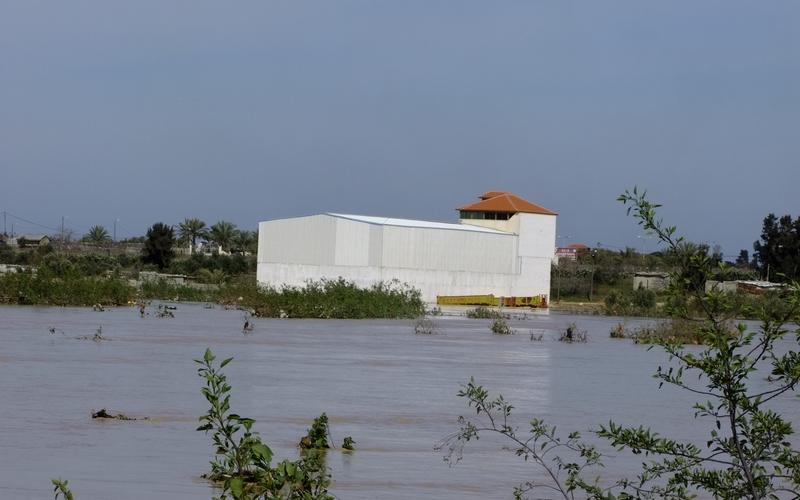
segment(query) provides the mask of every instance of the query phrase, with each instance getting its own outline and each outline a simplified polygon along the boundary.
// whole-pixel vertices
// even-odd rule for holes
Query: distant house
[[[665,272],[651,272],[635,272],[633,279],[633,289],[637,290],[641,288],[644,289],[656,291],[663,291],[669,286],[669,274]]]
[[[32,248],[41,247],[49,245],[51,241],[49,236],[45,235],[22,235],[16,238],[16,243],[18,247],[23,248]]]
[[[577,261],[578,253],[581,251],[590,249],[587,245],[577,243],[579,244],[571,244],[565,247],[558,247],[555,252],[556,262],[562,259],[567,260],[573,261]]]

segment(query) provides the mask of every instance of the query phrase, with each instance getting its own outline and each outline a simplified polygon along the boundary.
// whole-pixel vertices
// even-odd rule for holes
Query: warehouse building
[[[460,224],[332,213],[262,222],[259,226],[258,264],[257,275],[260,284],[273,286],[290,285],[301,286],[308,280],[344,278],[361,286],[368,286],[380,281],[398,280],[418,288],[426,301],[435,302],[438,296],[493,295],[497,297],[514,297],[549,296],[550,268],[555,246],[556,213],[507,192],[487,192],[475,203],[459,208]]]

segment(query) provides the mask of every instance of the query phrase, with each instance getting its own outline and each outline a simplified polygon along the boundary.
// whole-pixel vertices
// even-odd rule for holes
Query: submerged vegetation
[[[307,430],[307,435],[302,438],[299,444],[299,447],[304,450],[324,450],[330,448],[330,435],[328,418],[326,413],[322,413],[319,417],[315,418],[310,429]]]
[[[800,334],[790,335],[790,327],[800,311],[800,285],[793,283],[776,300],[781,303],[753,310],[762,321],[760,331],[750,331],[745,324],[734,325],[733,319],[742,309],[737,297],[714,290],[705,292],[704,282],[719,266],[708,255],[675,235],[677,229],[664,225],[656,216],[656,206],[635,189],[620,196],[622,203],[629,204],[640,225],[681,257],[679,269],[671,275],[667,305],[670,320],[654,328],[636,331],[635,338],[662,346],[672,365],[657,368],[654,377],[660,382],[694,393],[702,399],[686,411],[713,424],[707,439],[698,444],[673,440],[643,426],[625,427],[611,421],[592,432],[618,450],[648,457],[638,476],[607,482],[593,475],[603,464],[604,456],[576,432],[565,435],[538,418],[531,419],[526,433],[511,424],[513,406],[501,396],[493,397],[472,378],[458,394],[475,413],[470,417],[459,417],[460,430],[446,437],[437,447],[451,464],[460,461],[465,444],[486,434],[498,434],[510,443],[515,454],[544,471],[546,481],[526,481],[514,488],[514,497],[521,500],[527,493],[543,488],[563,499],[693,499],[699,493],[725,499],[800,498],[800,451],[793,447],[794,431],[791,421],[774,411],[769,403],[774,398],[792,396],[800,382],[800,356],[796,350],[776,349],[776,342],[790,340],[794,349],[800,341]],[[623,324],[612,331],[612,337],[629,336]],[[690,341],[706,347],[686,349],[683,344]]]
[[[285,460],[272,466],[273,452],[261,439],[258,433],[253,430],[254,420],[231,412],[231,386],[222,370],[233,358],[228,358],[216,364],[216,356],[207,348],[202,359],[195,360],[200,366],[198,373],[207,385],[201,390],[209,405],[209,411],[199,419],[202,424],[196,430],[211,434],[216,456],[211,462],[211,471],[206,477],[223,488],[219,499],[250,500],[284,499],[289,500],[333,500],[327,489],[330,483],[330,476],[321,453],[305,453],[296,461]],[[324,427],[324,438],[327,444],[327,415],[323,415],[314,421],[316,432]]]
[[[52,305],[59,306],[76,305],[80,306],[109,305],[124,305],[136,296],[136,289],[124,279],[117,275],[106,277],[88,276],[73,268],[56,268],[45,265],[39,267],[36,272],[26,271],[0,275],[0,303],[28,305]]]
[[[338,319],[393,318],[416,318],[424,314],[425,308],[419,290],[397,281],[378,283],[366,288],[360,288],[352,282],[340,278],[333,280],[308,281],[304,287],[285,286],[280,288],[259,287],[254,280],[240,280],[220,289],[217,298],[221,303],[235,305],[252,310],[256,316],[268,317]]]
[[[483,306],[479,306],[475,308],[467,310],[465,314],[467,318],[474,319],[500,319],[504,316],[497,310],[489,307]]]
[[[505,319],[500,317],[493,321],[490,327],[490,331],[494,334],[503,335],[511,335],[515,333],[515,330],[510,327]]]
[[[572,322],[573,323],[568,324],[566,328],[560,332],[558,340],[562,342],[571,343],[584,343],[588,342],[588,334],[586,330],[579,329],[576,323]]]
[[[220,270],[203,272],[219,284],[193,285],[175,284],[164,279],[138,282],[124,277],[118,270],[110,271],[103,265],[88,267],[73,260],[49,255],[33,270],[0,274],[0,304],[72,306],[114,306],[154,299],[203,302],[217,302],[252,311],[254,315],[266,317],[359,319],[370,318],[414,318],[424,314],[425,308],[419,291],[408,285],[394,281],[363,288],[343,279],[310,281],[301,287],[286,286],[278,288],[260,287],[252,275],[226,280],[222,279],[224,273]]]

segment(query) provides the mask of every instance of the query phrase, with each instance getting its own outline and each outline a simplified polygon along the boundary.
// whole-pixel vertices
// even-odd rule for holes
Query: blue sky
[[[800,215],[796,195],[800,174],[800,3],[792,1],[571,2],[567,1],[239,1],[6,1],[0,4],[0,209],[55,228],[62,219],[79,234],[98,223],[110,229],[117,218],[119,236],[142,234],[156,220],[174,224],[186,217],[230,221],[254,229],[258,221],[328,211],[449,221],[457,217],[454,209],[487,190],[509,190],[558,212],[559,241],[655,249],[614,198],[627,187],[644,186],[663,207],[663,215],[691,239],[721,244],[727,256],[752,246],[767,213]],[[15,219],[17,232],[38,230]]]

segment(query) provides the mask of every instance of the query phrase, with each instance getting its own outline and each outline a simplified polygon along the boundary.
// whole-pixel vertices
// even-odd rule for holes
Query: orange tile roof
[[[551,215],[557,215],[556,213],[536,204],[530,202],[510,192],[494,191],[490,191],[478,196],[482,201],[460,207],[456,210],[465,211],[498,212],[527,213]]]

